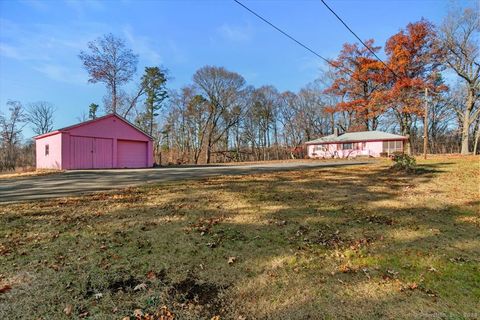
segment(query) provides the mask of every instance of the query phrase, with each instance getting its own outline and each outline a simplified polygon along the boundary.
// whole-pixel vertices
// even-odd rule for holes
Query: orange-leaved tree
[[[387,64],[390,70],[386,69],[384,74],[385,88],[374,96],[376,101],[390,107],[397,120],[402,134],[410,135],[416,117],[424,115],[424,93],[425,87],[433,93],[448,89],[441,80],[440,72],[442,68],[442,50],[438,47],[434,27],[430,22],[423,19],[417,22],[408,24],[406,28],[389,38],[386,43],[385,50],[387,57]]]
[[[381,48],[373,45],[375,40],[371,39],[364,42],[371,50],[357,44],[344,44],[342,49],[337,59],[330,62],[332,67],[333,82],[325,91],[325,93],[334,95],[339,97],[341,101],[325,110],[334,113],[346,113],[351,119],[351,123],[347,122],[347,126],[345,130],[353,131],[360,130],[374,130],[377,128],[380,115],[384,113],[385,107],[374,98],[377,91],[379,91],[384,86],[384,67],[382,63],[376,59],[371,51],[377,53]]]

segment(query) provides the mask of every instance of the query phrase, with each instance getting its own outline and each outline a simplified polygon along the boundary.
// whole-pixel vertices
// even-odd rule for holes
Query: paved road
[[[141,169],[101,170],[91,170],[69,171],[57,174],[9,179],[0,179],[0,202],[15,202],[68,196],[100,191],[109,191],[113,189],[160,182],[194,179],[223,175],[240,175],[263,172],[293,170],[299,169],[366,164],[369,161],[337,161],[333,162],[297,161],[299,162],[272,163],[245,165],[234,165],[222,166],[218,165]]]

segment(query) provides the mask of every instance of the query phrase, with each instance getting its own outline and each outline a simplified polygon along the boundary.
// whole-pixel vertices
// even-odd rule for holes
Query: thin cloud
[[[77,17],[83,17],[87,15],[89,11],[101,11],[105,9],[105,8],[104,4],[100,1],[92,0],[68,0],[64,2],[68,7],[75,11]]]
[[[187,53],[181,48],[177,45],[175,41],[171,40],[167,40],[167,48],[169,52],[171,57],[171,61],[176,63],[179,64],[183,64],[188,62],[189,60]]]
[[[134,52],[140,55],[141,58],[147,61],[152,64],[157,65],[161,64],[163,60],[161,56],[158,52],[154,47],[152,43],[151,39],[145,36],[139,36],[135,34],[131,26],[128,25],[123,28],[123,33],[126,39]]]
[[[253,36],[253,29],[249,23],[243,26],[236,26],[228,24],[225,24],[218,28],[218,32],[223,39],[233,42],[247,42],[251,40]]]
[[[33,68],[37,71],[43,74],[49,78],[56,81],[68,83],[79,84],[83,84],[87,83],[87,78],[84,74],[66,67],[62,65],[52,64],[44,64]]]
[[[18,24],[6,19],[0,19],[0,27],[4,27],[0,36],[0,56],[6,58],[25,62],[28,67],[50,79],[61,82],[73,84],[86,84],[88,80],[81,67],[78,57],[80,50],[86,47],[87,42],[94,39],[99,36],[99,32],[106,27],[97,23],[88,23],[76,24],[66,28],[59,28],[53,25],[45,24],[24,25]],[[82,32],[72,32],[73,28]]]
[[[48,10],[49,8],[47,1],[35,0],[22,0],[21,3],[38,11],[44,12]]]
[[[24,60],[25,58],[19,51],[16,47],[9,45],[5,43],[0,43],[0,55],[3,56],[14,59],[19,60]]]

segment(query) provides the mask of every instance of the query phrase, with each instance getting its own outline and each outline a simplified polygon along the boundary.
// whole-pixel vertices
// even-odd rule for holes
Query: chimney
[[[338,137],[339,133],[338,134],[338,129],[336,126],[334,129],[334,133],[333,133],[335,137]]]

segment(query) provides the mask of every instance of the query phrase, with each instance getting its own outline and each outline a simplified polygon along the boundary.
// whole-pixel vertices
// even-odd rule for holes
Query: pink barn
[[[403,153],[405,143],[408,139],[407,137],[380,131],[371,131],[355,132],[340,134],[335,129],[335,133],[318,139],[306,142],[307,148],[307,153],[310,158],[344,158],[362,156],[375,157],[379,157],[383,155],[388,156],[395,153]]]
[[[35,137],[36,143],[36,167],[44,169],[90,169],[123,168],[141,168],[153,166],[153,148],[152,137],[148,135],[125,119],[115,114],[110,114],[105,116],[44,134]]]

